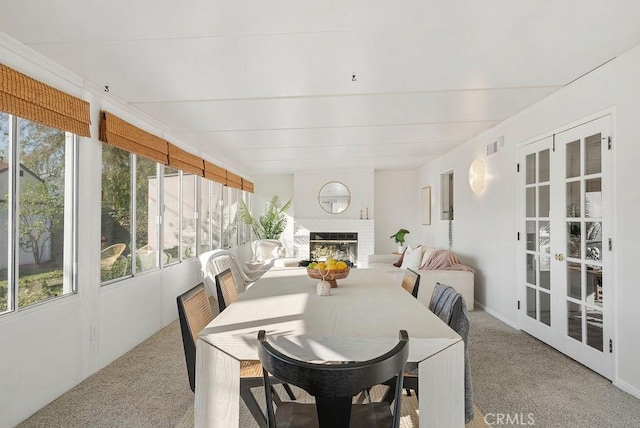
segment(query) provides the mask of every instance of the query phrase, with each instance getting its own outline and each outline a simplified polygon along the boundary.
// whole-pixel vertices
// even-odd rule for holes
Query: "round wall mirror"
[[[326,183],[321,189],[318,196],[319,204],[326,212],[336,214],[345,211],[349,206],[351,197],[349,190],[344,184],[336,181]]]

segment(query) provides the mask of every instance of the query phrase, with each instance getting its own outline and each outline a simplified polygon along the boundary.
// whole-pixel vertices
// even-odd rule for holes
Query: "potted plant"
[[[277,240],[283,232],[287,224],[286,211],[291,207],[291,200],[289,200],[282,206],[278,195],[274,195],[269,202],[267,202],[264,214],[256,218],[252,216],[246,204],[242,200],[239,209],[240,217],[244,224],[250,225],[256,239],[273,239]]]
[[[404,249],[405,235],[411,233],[407,230],[402,228],[399,231],[394,234],[390,236],[390,238],[394,238],[395,242],[399,245],[398,252],[401,253]]]

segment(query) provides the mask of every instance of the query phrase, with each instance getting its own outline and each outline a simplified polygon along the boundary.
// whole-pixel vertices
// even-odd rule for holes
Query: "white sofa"
[[[459,270],[434,270],[414,269],[420,276],[420,281],[418,293],[418,300],[422,302],[425,306],[429,306],[431,296],[437,282],[451,286],[463,296],[469,311],[474,311],[474,273],[469,271]],[[400,256],[393,254],[376,254],[368,256],[368,267],[382,270],[387,274],[393,277],[400,286],[404,273],[404,269],[392,265],[399,260]]]

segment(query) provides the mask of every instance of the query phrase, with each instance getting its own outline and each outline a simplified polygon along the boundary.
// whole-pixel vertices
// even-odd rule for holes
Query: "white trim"
[[[614,379],[613,385],[625,392],[626,392],[630,394],[639,399],[640,399],[640,388],[638,388],[622,380],[616,376]]]
[[[504,317],[504,316],[487,307],[481,303],[476,300],[475,303],[475,308],[478,308],[486,312],[490,315],[508,325],[513,328],[517,330],[521,330],[517,323]]]
[[[610,115],[613,120],[616,116],[616,107],[614,106],[599,111],[583,117],[572,122],[543,133],[522,142],[516,146],[520,148],[544,139],[567,131],[590,122]],[[611,129],[612,138],[614,133],[613,125]]]

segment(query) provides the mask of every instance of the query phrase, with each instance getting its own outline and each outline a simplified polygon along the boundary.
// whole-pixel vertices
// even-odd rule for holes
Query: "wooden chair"
[[[218,305],[220,313],[225,310],[227,306],[236,301],[238,296],[235,283],[234,278],[230,269],[226,269],[215,277]],[[283,387],[287,393],[291,400],[295,400],[296,398],[293,392],[288,384],[284,383]]]
[[[220,313],[225,310],[227,305],[236,301],[238,296],[235,281],[231,269],[228,268],[215,276],[215,281],[218,304]]]
[[[196,343],[200,331],[214,318],[203,282],[188,291],[177,297],[177,303],[188,375],[191,390],[195,392]],[[263,385],[261,365],[259,361],[241,361],[240,368],[240,395],[259,426],[266,426],[266,418],[250,389],[254,387],[259,387]]]
[[[408,268],[407,268],[401,284],[404,289],[410,293],[413,297],[417,298],[420,281],[420,275],[416,272]]]
[[[269,428],[301,427],[338,428],[373,427],[380,426],[397,428],[399,426],[403,369],[408,357],[408,336],[406,331],[401,330],[399,343],[390,351],[379,357],[366,361],[329,364],[313,363],[297,360],[278,351],[267,342],[265,330],[261,330],[258,334],[260,360],[263,366],[263,374],[267,404],[268,424]],[[277,413],[274,409],[271,393],[269,373],[282,381],[301,387],[315,397],[315,403],[284,402],[277,406]],[[395,387],[395,400],[394,409],[392,414],[389,404],[383,402],[364,404],[352,404],[353,396],[370,387],[395,377],[397,381]]]

